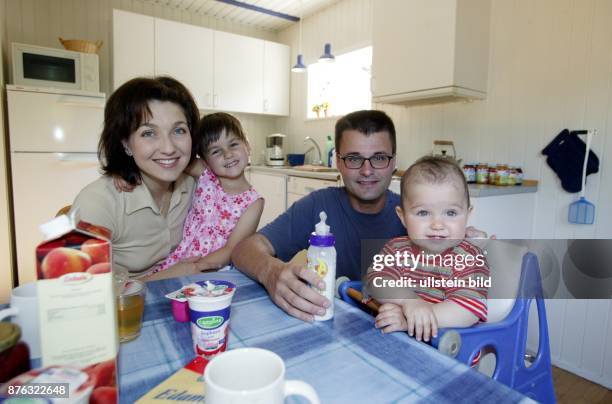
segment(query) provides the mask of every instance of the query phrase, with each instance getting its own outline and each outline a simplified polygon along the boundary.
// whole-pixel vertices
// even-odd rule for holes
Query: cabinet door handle
[[[210,93],[206,93],[206,102],[205,100],[206,106],[211,106],[212,100],[211,94]]]
[[[99,109],[104,109],[105,105],[105,101],[102,99],[88,98],[76,96],[65,95],[60,97],[57,101],[57,103],[63,105],[68,106],[85,107]]]
[[[56,157],[58,161],[62,164],[69,164],[72,168],[76,168],[80,167],[82,168],[99,167],[100,164],[97,155],[92,153],[56,153]]]
[[[218,106],[218,102],[219,98],[218,94],[214,94],[213,97],[213,107],[217,107]]]
[[[263,102],[263,111],[266,112],[268,111],[268,101],[266,98]]]

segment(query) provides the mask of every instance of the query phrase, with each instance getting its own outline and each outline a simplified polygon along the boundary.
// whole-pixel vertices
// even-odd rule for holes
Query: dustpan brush
[[[582,183],[579,200],[570,204],[568,214],[568,220],[570,223],[581,224],[593,224],[595,213],[595,205],[585,199],[586,172],[592,138],[593,131],[589,130],[587,133],[586,149],[582,173]]]

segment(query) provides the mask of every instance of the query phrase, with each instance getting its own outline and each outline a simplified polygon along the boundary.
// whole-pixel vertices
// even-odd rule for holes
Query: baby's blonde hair
[[[430,184],[453,183],[464,189],[465,198],[468,208],[471,206],[470,201],[468,185],[462,170],[455,162],[447,158],[439,156],[431,156],[427,155],[419,159],[409,167],[403,175],[401,181],[401,197],[402,203],[409,197],[408,192],[408,187],[412,184],[419,183]]]

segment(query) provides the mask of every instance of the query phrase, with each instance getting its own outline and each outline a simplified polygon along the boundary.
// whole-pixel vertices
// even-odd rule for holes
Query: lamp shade
[[[333,62],[335,59],[334,55],[331,52],[331,44],[327,42],[324,46],[324,52],[319,59],[320,62]]]
[[[306,67],[303,62],[303,56],[302,54],[298,54],[297,56],[297,60],[296,64],[291,68],[292,72],[300,73],[305,71],[306,69]]]

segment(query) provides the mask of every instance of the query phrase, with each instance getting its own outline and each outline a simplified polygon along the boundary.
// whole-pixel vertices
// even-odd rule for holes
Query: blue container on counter
[[[297,166],[304,165],[305,155],[306,154],[288,154],[287,156],[287,160],[290,166]]]

